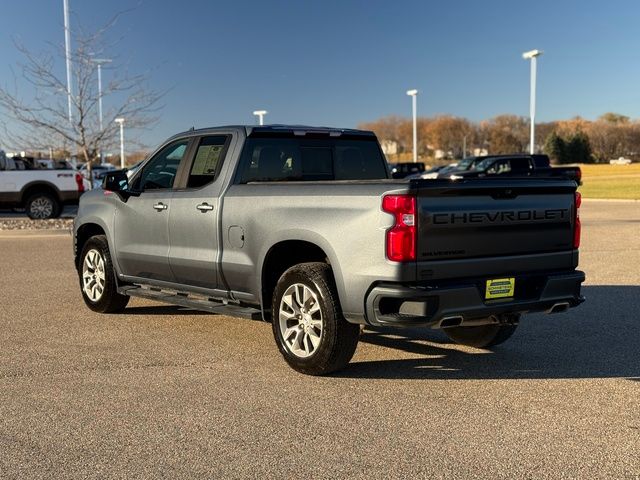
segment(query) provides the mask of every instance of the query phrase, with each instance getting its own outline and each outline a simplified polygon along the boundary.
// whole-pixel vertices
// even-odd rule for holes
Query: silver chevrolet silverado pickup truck
[[[375,135],[367,131],[296,126],[232,126],[188,131],[168,139],[133,174],[122,171],[107,174],[102,189],[83,194],[74,226],[74,251],[83,299],[91,310],[107,313],[122,311],[132,295],[223,314],[263,319],[272,323],[274,338],[285,360],[300,373],[322,375],[344,368],[355,352],[361,325],[441,328],[454,342],[486,349],[503,342],[513,334],[522,313],[541,311],[557,314],[584,301],[579,291],[585,275],[577,270],[580,235],[579,200],[574,180],[529,178],[441,180],[392,180]]]

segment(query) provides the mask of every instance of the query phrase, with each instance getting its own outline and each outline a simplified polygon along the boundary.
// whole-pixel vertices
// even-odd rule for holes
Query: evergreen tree
[[[566,144],[563,138],[558,135],[554,130],[547,137],[544,146],[544,152],[549,156],[552,161],[559,163],[566,163]]]
[[[576,132],[569,140],[566,144],[565,153],[565,159],[567,161],[562,163],[592,163],[592,151],[588,136],[582,132]]]

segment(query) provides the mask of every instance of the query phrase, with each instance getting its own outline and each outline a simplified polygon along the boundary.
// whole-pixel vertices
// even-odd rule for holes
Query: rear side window
[[[187,182],[187,188],[200,188],[214,181],[219,170],[223,157],[225,147],[228,137],[224,135],[203,137],[200,141],[196,151]]]
[[[384,159],[375,139],[352,140],[346,139],[268,138],[248,138],[245,143],[240,163],[240,183],[267,181],[303,181],[383,179],[388,178]]]

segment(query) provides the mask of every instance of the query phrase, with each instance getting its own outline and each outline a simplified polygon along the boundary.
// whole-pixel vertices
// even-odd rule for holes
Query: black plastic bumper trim
[[[570,307],[574,307],[585,301],[580,292],[581,283],[586,279],[584,273],[578,270],[566,273],[554,273],[547,276],[540,293],[536,298],[516,299],[505,299],[485,301],[477,284],[472,281],[462,281],[457,285],[448,284],[444,286],[434,285],[379,284],[372,287],[366,298],[366,319],[369,324],[377,326],[433,326],[444,318],[451,316],[461,316],[465,319],[481,318],[506,313],[544,312],[549,310],[558,303],[568,303]],[[393,313],[381,313],[380,302],[386,298],[399,299],[403,301],[419,301],[427,302],[427,316],[416,316]]]

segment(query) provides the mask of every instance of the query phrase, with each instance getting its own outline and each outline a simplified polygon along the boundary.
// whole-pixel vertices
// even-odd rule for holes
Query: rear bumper
[[[516,289],[514,298],[506,299],[484,300],[483,286],[485,279],[472,279],[452,282],[411,285],[399,284],[379,284],[372,287],[366,298],[366,319],[369,324],[379,326],[423,326],[438,327],[443,326],[448,319],[461,318],[465,321],[509,313],[544,312],[553,313],[577,306],[585,300],[580,293],[581,283],[586,279],[582,271],[573,271],[564,273],[516,275]]]

